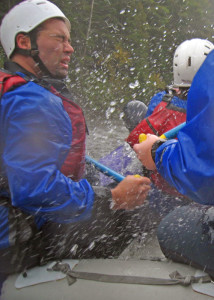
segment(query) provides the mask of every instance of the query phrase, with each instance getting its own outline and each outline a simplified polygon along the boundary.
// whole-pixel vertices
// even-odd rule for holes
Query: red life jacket
[[[139,135],[144,132],[145,134],[150,133],[159,136],[169,130],[186,121],[186,109],[182,108],[176,106],[171,103],[172,96],[167,94],[163,98],[161,102],[155,108],[151,115],[140,122],[129,135],[126,140],[132,148],[134,144],[139,143]]]
[[[151,115],[140,122],[132,132],[131,132],[126,140],[132,148],[134,144],[139,143],[139,136],[142,132],[146,134],[149,133],[154,134],[159,136],[171,129],[182,123],[186,121],[186,109],[178,107],[172,104],[171,102],[173,95],[166,94],[163,98],[161,102],[156,107]],[[181,196],[181,194],[177,192],[177,190],[169,185],[157,171],[153,171],[150,176],[152,181],[158,188],[167,193],[173,195],[177,196]]]
[[[63,105],[70,118],[72,126],[72,143],[68,154],[61,168],[61,172],[66,176],[70,178],[75,181],[79,181],[82,177],[84,172],[85,166],[85,149],[86,129],[86,125],[84,116],[82,110],[78,105],[62,95],[53,87],[49,90],[54,94],[62,99]]]
[[[85,166],[85,147],[86,129],[86,125],[84,116],[82,111],[80,107],[69,99],[60,94],[52,85],[48,90],[62,99],[63,105],[65,110],[68,114],[71,121],[72,127],[72,141],[70,149],[68,154],[61,168],[61,172],[66,176],[70,177],[72,180],[76,181],[80,180],[83,174]],[[28,80],[23,78],[19,75],[15,75],[4,70],[0,70],[0,96],[7,92],[16,88],[21,85],[25,84]]]
[[[5,93],[11,90],[16,88],[17,87],[26,83],[27,81],[23,78],[17,75],[15,75],[11,73],[4,70],[0,69],[0,97]]]

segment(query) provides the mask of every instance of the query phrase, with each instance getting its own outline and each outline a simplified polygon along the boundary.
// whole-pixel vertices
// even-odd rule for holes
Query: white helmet
[[[4,17],[0,29],[0,40],[3,47],[8,58],[9,59],[15,48],[15,39],[17,34],[21,32],[28,33],[42,23],[50,18],[59,17],[65,20],[66,25],[70,32],[70,23],[61,10],[54,4],[46,0],[25,0],[12,8]]]
[[[211,50],[214,49],[214,45],[207,40],[195,38],[196,39],[187,40],[180,44],[176,50],[174,56],[173,61],[173,65],[174,87],[190,87],[190,86],[195,75],[201,65]]]

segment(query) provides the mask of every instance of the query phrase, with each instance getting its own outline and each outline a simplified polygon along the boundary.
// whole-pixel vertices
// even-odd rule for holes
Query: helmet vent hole
[[[191,64],[191,57],[188,57],[188,65],[190,68]]]
[[[45,4],[45,2],[43,1],[36,3],[38,5]]]

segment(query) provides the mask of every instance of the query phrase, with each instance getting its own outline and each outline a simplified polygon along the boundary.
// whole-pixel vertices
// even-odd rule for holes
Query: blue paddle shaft
[[[181,128],[183,128],[186,124],[186,122],[185,122],[183,123],[182,123],[179,125],[164,133],[161,137],[163,136],[167,139],[171,139],[176,137]]]
[[[97,169],[106,175],[110,177],[116,181],[117,182],[121,182],[125,177],[116,172],[115,171],[100,163],[94,159],[87,155],[85,157],[86,162],[87,162],[95,166],[96,170]],[[164,133],[161,137],[164,135],[164,138],[168,139],[176,137],[180,129],[185,126],[186,123],[184,122],[176,127]]]
[[[110,177],[116,181],[117,182],[121,182],[125,177],[114,171],[106,166],[102,164],[90,157],[91,156],[86,155],[85,157],[86,161],[87,162],[93,165],[100,171],[106,175]]]

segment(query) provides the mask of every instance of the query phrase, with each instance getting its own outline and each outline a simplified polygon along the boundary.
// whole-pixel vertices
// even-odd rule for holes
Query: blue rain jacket
[[[148,109],[145,118],[150,116],[153,112],[156,107],[157,106],[158,106],[163,99],[163,98],[166,93],[166,91],[162,91],[157,93],[152,97],[148,106]],[[174,96],[171,101],[171,103],[177,107],[181,108],[185,110],[186,110],[187,106],[187,101],[185,100],[183,100],[176,96]]]
[[[157,93],[151,98],[151,99],[148,106],[147,112],[145,116],[145,118],[151,115],[156,107],[162,100],[164,96],[166,93],[166,91],[162,91]]]
[[[156,154],[155,162],[158,170],[165,179],[181,193],[191,198],[196,202],[203,204],[214,205],[214,144],[213,140],[214,134],[214,51],[211,51],[195,76],[188,94],[187,109],[187,125],[182,129],[177,136],[178,140],[169,140],[157,149]]]
[[[0,172],[1,178],[7,178],[10,192],[10,196],[5,189],[0,189],[0,195],[11,197],[12,205],[31,215],[35,216],[37,227],[40,228],[44,222],[48,221],[62,223],[77,222],[89,216],[93,205],[94,195],[93,189],[85,178],[76,183],[62,174],[60,170],[70,148],[72,137],[72,128],[70,119],[67,113],[64,109],[61,99],[33,81],[30,81],[12,91],[6,93],[2,96],[0,105],[0,139],[1,167]],[[8,207],[0,206],[0,248],[9,247]]]

